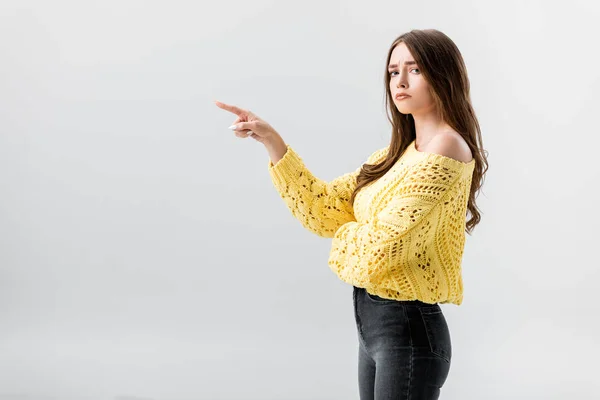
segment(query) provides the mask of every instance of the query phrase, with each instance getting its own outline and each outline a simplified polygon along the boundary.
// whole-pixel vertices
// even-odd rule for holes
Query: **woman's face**
[[[389,76],[389,87],[394,102],[399,112],[403,114],[424,114],[432,111],[434,107],[434,101],[429,91],[430,87],[428,83],[421,74],[419,67],[405,44],[401,42],[393,50],[390,59],[390,66],[388,66]],[[397,93],[407,93],[410,97],[402,99],[396,99]]]

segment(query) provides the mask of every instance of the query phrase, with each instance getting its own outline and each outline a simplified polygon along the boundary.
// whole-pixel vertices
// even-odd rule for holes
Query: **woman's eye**
[[[419,71],[419,69],[418,68],[414,68],[412,69],[411,70],[411,71],[415,70]],[[391,77],[392,75],[392,74],[397,72],[398,71],[393,71],[391,72],[390,73]]]

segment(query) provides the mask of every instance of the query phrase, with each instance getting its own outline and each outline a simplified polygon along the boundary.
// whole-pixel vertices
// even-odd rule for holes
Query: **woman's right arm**
[[[360,172],[362,165],[355,170],[338,177],[329,182],[320,179],[312,174],[298,154],[288,145],[282,141],[267,148],[271,157],[268,165],[269,171],[273,184],[290,211],[301,223],[305,228],[322,237],[334,237],[335,232],[344,224],[356,220],[350,198],[356,186],[356,177]],[[387,147],[376,151],[367,159],[367,163],[371,164],[383,159],[387,152]]]

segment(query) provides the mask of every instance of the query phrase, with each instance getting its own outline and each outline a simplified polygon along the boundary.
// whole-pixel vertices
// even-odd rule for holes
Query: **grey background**
[[[214,106],[213,99],[248,108],[272,124],[317,176],[328,181],[359,166],[371,152],[390,143],[390,126],[385,117],[383,78],[386,53],[394,37],[411,29],[437,28],[449,35],[459,46],[468,66],[474,106],[481,124],[490,167],[478,204],[484,214],[472,237],[467,236],[463,265],[465,296],[462,306],[442,305],[451,330],[454,352],[450,374],[441,394],[443,399],[589,399],[598,397],[597,362],[599,355],[597,226],[598,176],[598,5],[589,1],[556,2],[529,1],[331,2],[251,1],[211,2],[153,1],[1,1],[0,10],[0,400],[51,399],[357,399],[357,340],[350,287],[338,279],[326,265],[331,242],[306,231],[287,209],[269,180],[267,150],[253,139],[238,139],[228,128],[236,116]]]

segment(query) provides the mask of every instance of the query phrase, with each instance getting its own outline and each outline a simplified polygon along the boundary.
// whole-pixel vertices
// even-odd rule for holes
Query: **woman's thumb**
[[[240,123],[236,123],[230,126],[228,129],[235,130],[242,130],[249,129],[251,128],[245,126],[249,123],[245,122],[238,122]]]

